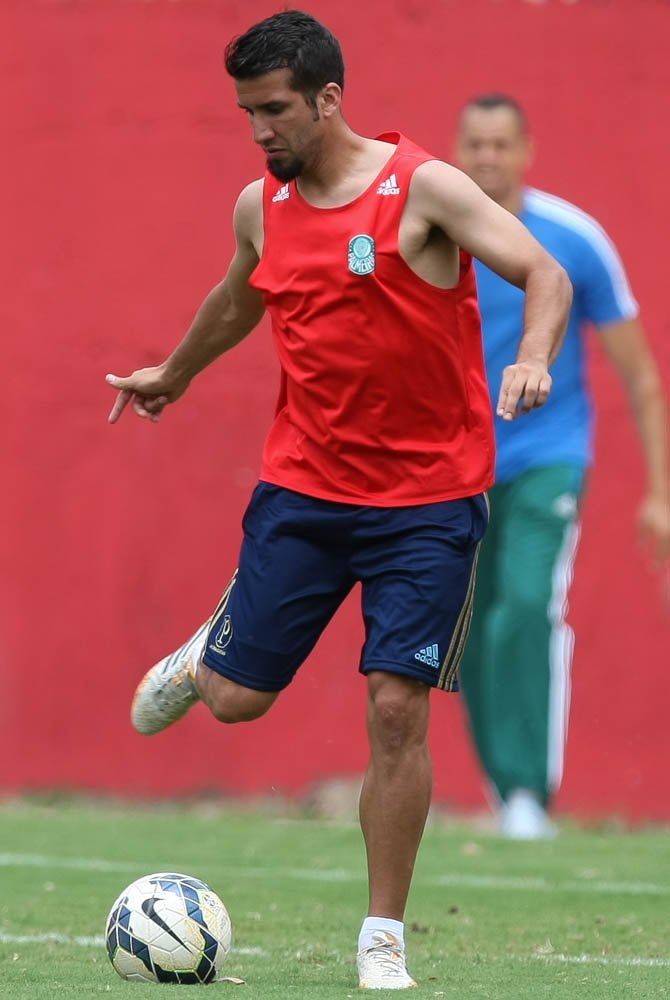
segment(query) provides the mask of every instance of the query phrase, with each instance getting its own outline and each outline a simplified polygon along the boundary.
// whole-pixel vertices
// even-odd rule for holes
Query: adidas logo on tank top
[[[287,183],[281,187],[273,197],[272,200],[273,203],[280,202],[288,199],[290,196],[289,184]]]
[[[376,193],[383,196],[396,195],[400,195],[400,190],[395,173],[393,173],[387,179],[380,183]]]

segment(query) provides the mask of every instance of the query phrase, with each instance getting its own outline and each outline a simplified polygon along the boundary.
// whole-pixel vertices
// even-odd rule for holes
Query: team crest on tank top
[[[358,275],[366,275],[372,273],[375,269],[375,241],[369,234],[358,234],[350,240],[348,248],[348,263],[349,271]]]

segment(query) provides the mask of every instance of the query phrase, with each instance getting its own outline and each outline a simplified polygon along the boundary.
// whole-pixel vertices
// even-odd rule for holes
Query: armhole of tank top
[[[428,282],[415,272],[400,254],[399,240],[400,224],[409,196],[411,184],[415,171],[424,163],[440,160],[437,156],[427,155],[419,160],[411,169],[411,173],[407,177],[407,181],[399,207],[395,237],[397,253],[410,272],[421,281],[437,291],[452,294],[460,289],[464,280],[474,265],[472,255],[461,247],[457,246],[459,261],[458,280],[456,284],[449,288],[441,288]],[[417,155],[412,159],[420,159]]]
[[[472,269],[474,265],[474,259],[470,253],[459,246],[458,248],[459,252],[459,286]]]
[[[269,186],[267,183],[267,175],[263,175],[262,203],[261,205],[262,209],[261,225],[262,231],[262,244],[258,264],[256,265],[255,272],[263,265],[267,243],[266,213],[270,212],[270,205],[267,199],[269,199]]]
[[[400,183],[401,196],[398,200],[398,209],[394,235],[396,252],[400,255],[399,244],[400,226],[408,200],[412,180],[415,170],[420,164],[408,167],[409,173],[401,175],[403,178]],[[393,165],[399,162],[411,160],[416,158],[412,154],[402,153],[393,157],[393,162],[388,168],[393,171]]]

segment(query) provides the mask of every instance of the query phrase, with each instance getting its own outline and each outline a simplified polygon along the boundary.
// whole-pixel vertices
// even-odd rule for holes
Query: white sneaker
[[[500,832],[507,838],[517,840],[543,840],[552,839],[557,836],[557,829],[534,794],[528,790],[518,789],[512,792],[502,808],[500,820]]]
[[[404,949],[396,936],[389,932],[379,930],[372,933],[372,946],[357,953],[357,961],[359,977],[359,988],[364,989],[403,989],[417,986],[407,971]]]
[[[141,735],[152,735],[158,733],[182,717],[199,698],[195,682],[196,665],[199,660],[210,624],[207,620],[183,646],[160,661],[148,671],[136,689],[131,708],[131,724]]]

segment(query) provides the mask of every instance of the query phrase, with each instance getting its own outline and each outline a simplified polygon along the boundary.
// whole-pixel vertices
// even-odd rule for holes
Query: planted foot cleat
[[[372,934],[372,945],[368,948],[358,952],[357,959],[359,978],[359,989],[407,989],[417,985],[407,971],[404,949],[399,940],[391,932],[378,930]]]
[[[536,797],[530,792],[521,789],[513,792],[509,797],[502,810],[500,820],[500,831],[506,838],[514,840],[546,840],[553,839],[557,834],[557,829]]]
[[[148,671],[136,689],[131,708],[131,722],[137,732],[144,735],[156,734],[180,719],[200,699],[195,683],[196,665],[200,657],[209,626],[207,621],[182,647],[160,661]]]

